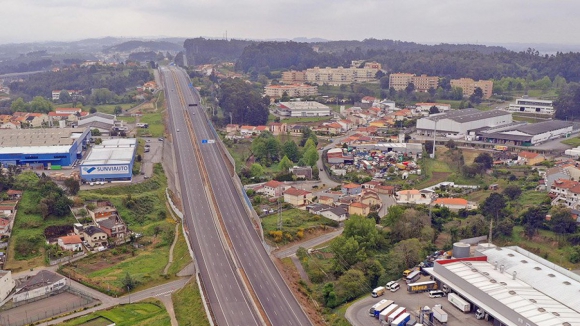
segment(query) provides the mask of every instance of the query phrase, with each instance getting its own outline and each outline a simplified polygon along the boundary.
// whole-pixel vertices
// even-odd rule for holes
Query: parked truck
[[[374,289],[371,294],[373,298],[377,298],[378,296],[382,296],[385,292],[385,287],[381,286]]]
[[[379,318],[380,313],[394,303],[394,301],[390,300],[386,300],[388,301],[384,303],[375,308],[373,316],[376,318]]]
[[[446,323],[448,320],[448,314],[442,309],[441,305],[437,305],[432,308],[432,316],[440,322],[442,323]]]
[[[421,273],[419,269],[415,270],[408,275],[407,275],[406,279],[406,283],[413,283],[417,281],[421,276]]]
[[[454,293],[449,293],[448,296],[448,301],[456,307],[461,311],[465,313],[470,311],[471,309],[471,304],[463,299],[458,295]]]
[[[411,318],[409,313],[404,313],[401,315],[390,324],[392,326],[406,326],[410,319]]]
[[[380,313],[379,316],[379,321],[381,322],[385,322],[385,324],[388,320],[387,317],[392,313],[400,307],[396,304],[393,304],[391,305]]]
[[[384,300],[381,300],[372,306],[369,310],[369,314],[370,316],[374,316],[374,313],[375,309],[382,305],[384,303],[388,301],[390,301],[386,299],[382,299]]]
[[[401,315],[407,312],[405,307],[400,307],[397,309],[392,313],[388,316],[386,317],[387,321],[386,319],[387,324],[391,325],[393,322],[395,320]]]
[[[434,281],[425,281],[427,282],[423,282],[407,284],[407,291],[410,293],[414,293],[425,292],[433,290],[436,290],[438,287],[436,282]]]

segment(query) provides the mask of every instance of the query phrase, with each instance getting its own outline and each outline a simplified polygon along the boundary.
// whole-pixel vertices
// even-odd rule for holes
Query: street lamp
[[[131,303],[130,290],[130,288],[128,284],[127,287],[129,295],[129,305]]]

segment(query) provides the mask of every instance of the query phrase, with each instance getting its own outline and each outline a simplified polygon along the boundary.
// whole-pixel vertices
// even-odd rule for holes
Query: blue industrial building
[[[57,165],[58,166],[71,166],[76,161],[81,158],[84,150],[86,149],[91,137],[90,129],[86,128],[44,128],[40,129],[0,129],[0,165],[4,166],[13,165],[20,165],[41,166],[45,167]]]

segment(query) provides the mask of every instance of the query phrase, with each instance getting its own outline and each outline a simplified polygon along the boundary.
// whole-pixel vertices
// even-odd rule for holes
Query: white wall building
[[[45,270],[40,270],[37,274],[21,285],[16,288],[16,292],[12,299],[14,303],[49,295],[52,293],[59,291],[67,286],[66,279],[64,276]]]
[[[455,135],[460,134],[467,135],[470,131],[486,127],[493,127],[512,123],[512,113],[501,110],[482,111],[472,108],[452,111],[445,113],[436,114],[422,118],[417,121],[417,131],[419,134],[432,136],[435,129],[438,135]]]
[[[271,97],[278,98],[282,97],[285,92],[288,97],[293,97],[314,96],[318,95],[318,87],[310,85],[298,85],[270,85],[265,87],[265,94]]]
[[[0,302],[7,298],[7,297],[15,286],[15,282],[12,277],[11,272],[11,271],[0,270]]]
[[[552,101],[547,100],[543,100],[528,98],[521,98],[516,100],[516,103],[510,104],[506,110],[513,112],[533,113],[540,114],[545,114],[550,115],[555,112]]]
[[[283,116],[296,117],[305,117],[326,116],[331,116],[331,111],[330,107],[320,103],[313,101],[298,101],[296,102],[282,102],[278,103],[277,108],[278,113]]]

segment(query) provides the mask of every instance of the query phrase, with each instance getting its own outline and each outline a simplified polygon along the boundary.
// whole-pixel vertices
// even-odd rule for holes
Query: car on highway
[[[179,132],[181,130],[178,129],[175,131]]]

